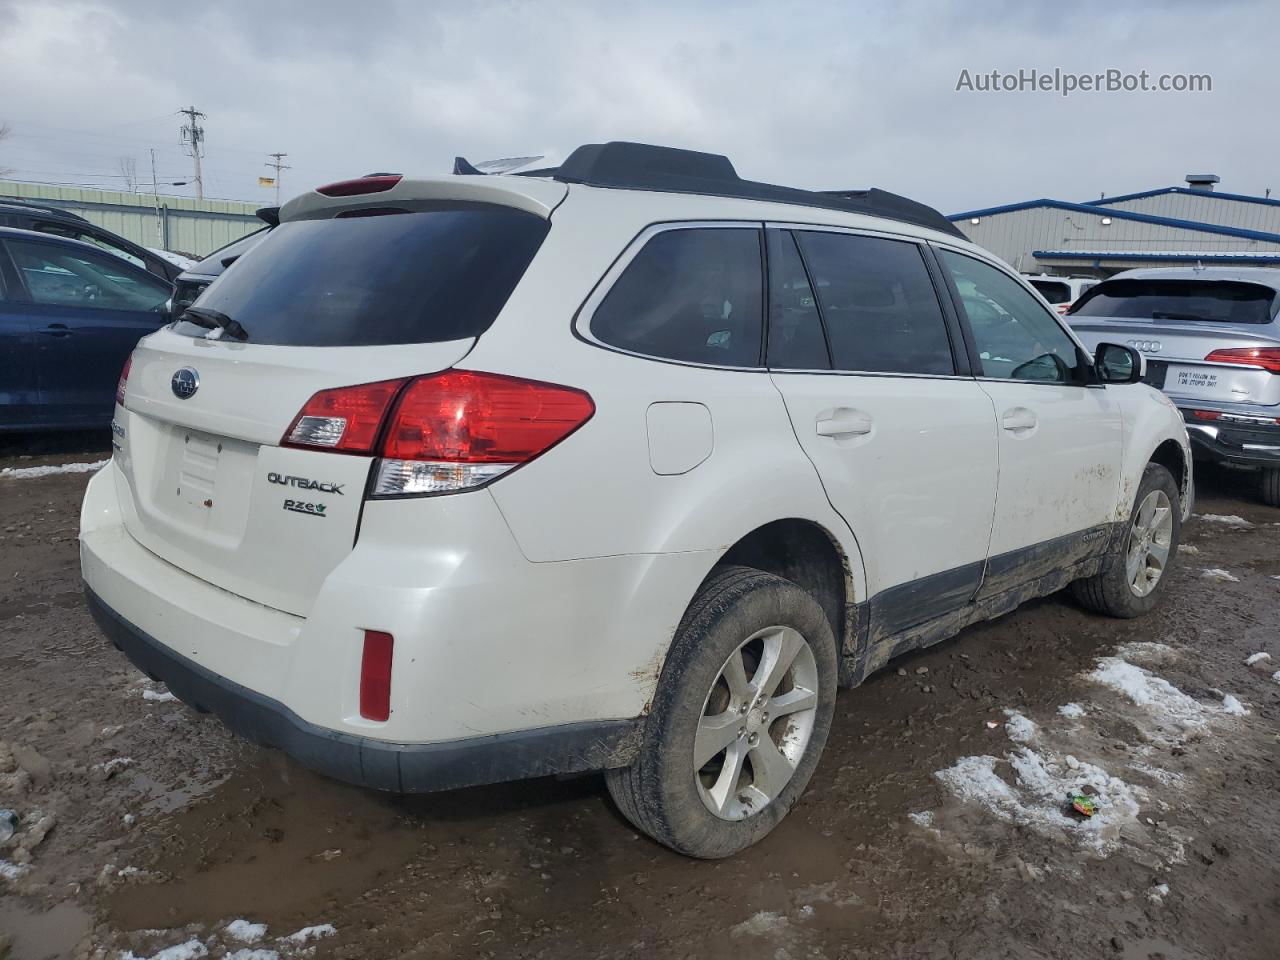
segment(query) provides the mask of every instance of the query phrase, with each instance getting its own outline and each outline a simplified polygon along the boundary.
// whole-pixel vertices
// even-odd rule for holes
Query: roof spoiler
[[[255,212],[256,217],[273,228],[280,224],[280,206],[268,206],[257,209]]]

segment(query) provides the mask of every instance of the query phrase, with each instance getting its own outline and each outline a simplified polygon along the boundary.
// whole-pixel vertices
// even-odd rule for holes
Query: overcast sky
[[[1217,173],[1224,191],[1280,194],[1280,73],[1275,63],[1280,7],[1275,1],[1054,4],[977,0],[946,4],[635,2],[309,2],[0,0],[0,121],[13,129],[0,148],[0,163],[19,179],[119,186],[120,157],[133,157],[149,189],[152,146],[162,181],[188,178],[192,164],[178,145],[179,108],[192,104],[206,113],[205,195],[267,202],[271,192],[256,185],[270,151],[287,151],[284,194],[379,169],[421,175],[447,172],[456,153],[474,160],[533,153],[560,159],[577,144],[624,138],[727,153],[743,176],[811,188],[883,187],[952,211],[1040,197],[1080,200],[1181,183],[1187,172]],[[1212,75],[1211,93],[982,93],[955,90],[960,75],[1056,68],[1082,74],[1105,70]]]

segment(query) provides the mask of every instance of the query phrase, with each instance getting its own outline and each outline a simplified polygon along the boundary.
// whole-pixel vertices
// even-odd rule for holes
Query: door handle
[[[40,332],[45,335],[55,337],[66,337],[71,335],[72,331],[64,324],[56,324],[51,324]]]
[[[1002,416],[1001,425],[1004,430],[1017,434],[1025,433],[1034,429],[1038,424],[1038,419],[1032,410],[1020,407],[1015,407],[1005,412]]]
[[[872,432],[873,424],[872,419],[867,414],[846,408],[840,408],[817,418],[815,424],[817,436],[837,438],[843,437],[868,435]]]

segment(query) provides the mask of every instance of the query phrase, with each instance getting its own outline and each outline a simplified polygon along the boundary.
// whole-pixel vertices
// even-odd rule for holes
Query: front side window
[[[954,280],[980,356],[983,377],[1053,382],[1077,382],[1081,380],[1080,359],[1075,344],[1036,297],[1006,273],[977,259],[940,248],[940,258]]]
[[[914,243],[845,234],[803,231],[796,234],[814,283],[836,370],[949,376],[955,372],[949,337],[937,296],[919,248]]]
[[[108,254],[44,243],[11,240],[7,244],[13,260],[33,301],[40,304],[111,310],[160,311],[171,293],[170,286],[144,272],[132,269],[120,259]]]
[[[762,332],[762,283],[760,230],[751,228],[717,227],[668,229],[653,236],[627,266],[592,315],[589,330],[600,342],[633,352],[672,360],[721,366],[759,367]]]

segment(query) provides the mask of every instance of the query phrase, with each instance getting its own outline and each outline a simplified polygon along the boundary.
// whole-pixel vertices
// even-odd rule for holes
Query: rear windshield
[[[1033,279],[1029,283],[1051,304],[1059,304],[1069,302],[1071,298],[1070,289],[1066,283]]]
[[[478,336],[491,325],[543,241],[550,223],[535,215],[495,205],[449,204],[422,211],[285,222],[276,228],[205,290],[194,306],[224,314],[239,324],[249,342],[274,345],[315,346],[354,346],[441,342]],[[207,319],[178,321],[173,330],[191,336],[204,336],[210,331]]]
[[[1269,323],[1275,313],[1275,291],[1270,287],[1239,281],[1151,279],[1119,279],[1102,282],[1083,294],[1069,314],[1074,316],[1113,317],[1246,324]]]

